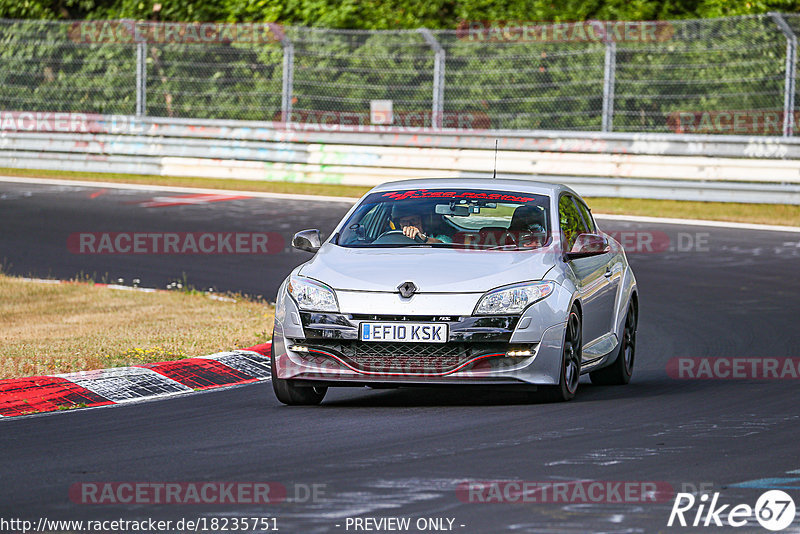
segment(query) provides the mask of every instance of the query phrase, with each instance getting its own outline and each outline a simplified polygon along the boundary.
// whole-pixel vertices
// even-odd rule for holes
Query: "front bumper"
[[[540,326],[528,327],[527,331],[518,327],[532,323],[518,316],[484,317],[466,316],[395,316],[299,312],[288,297],[283,303],[289,308],[276,315],[275,333],[272,349],[278,378],[326,382],[330,385],[385,384],[526,384],[549,385],[558,384],[561,364],[564,323],[559,323],[542,330]],[[447,322],[449,326],[448,342],[441,344],[363,342],[358,340],[359,321],[385,321]],[[512,351],[529,351],[529,355],[508,355]],[[530,335],[538,328],[535,336]]]

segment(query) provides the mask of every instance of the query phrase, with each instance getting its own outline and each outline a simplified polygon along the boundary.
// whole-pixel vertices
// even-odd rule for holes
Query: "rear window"
[[[424,246],[488,248],[535,248],[543,246],[550,240],[549,196],[518,192],[465,189],[421,189],[373,193],[364,199],[346,222],[336,241],[342,247],[385,247]]]

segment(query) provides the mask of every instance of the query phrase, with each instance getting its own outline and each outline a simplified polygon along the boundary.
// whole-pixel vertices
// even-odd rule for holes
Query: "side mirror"
[[[292,241],[292,246],[297,249],[314,253],[321,247],[320,231],[316,229],[310,229],[299,232],[294,235]]]
[[[607,238],[597,234],[585,233],[578,236],[571,250],[566,254],[566,258],[570,260],[600,255],[610,251],[610,247]]]

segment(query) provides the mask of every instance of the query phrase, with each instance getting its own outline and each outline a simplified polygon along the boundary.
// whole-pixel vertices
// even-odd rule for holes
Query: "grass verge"
[[[586,199],[595,213],[600,213],[679,218],[687,218],[775,225],[800,226],[800,206],[784,204],[757,204],[636,199],[595,197]],[[160,176],[110,173],[87,173],[81,172],[0,168],[0,175],[30,177],[152,185],[160,185],[246,191],[301,194],[349,197],[360,197],[371,187],[289,182],[259,181],[194,177],[164,177]]]
[[[24,169],[0,168],[0,175],[71,180],[152,185],[162,185],[178,187],[210,188],[215,189],[262,192],[300,194],[349,197],[359,197],[372,188],[367,186],[352,186],[333,184],[319,184],[292,182],[242,180],[237,179],[194,177],[166,177],[162,176],[114,173],[90,173],[84,172]]]
[[[27,281],[0,273],[0,370],[0,379],[60,373],[179,359],[252,346],[267,341],[271,335],[274,309],[267,304],[236,296],[235,302],[215,300],[197,291],[163,291],[152,293],[115,290],[87,283],[50,284]]]
[[[669,200],[631,199],[595,197],[586,199],[594,213],[598,213],[691,219],[695,219],[789,226],[800,226],[800,206],[787,204],[763,204],[679,201]]]

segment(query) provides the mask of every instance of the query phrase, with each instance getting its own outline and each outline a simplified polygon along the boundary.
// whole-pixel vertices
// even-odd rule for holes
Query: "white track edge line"
[[[800,233],[800,227],[747,223],[693,219],[665,218],[658,217],[638,216],[592,213],[596,218],[600,219],[624,221],[637,222],[647,222],[657,224],[675,224],[689,226],[704,226],[726,228],[767,231]]]
[[[302,200],[328,202],[353,203],[360,199],[351,197],[336,197],[330,196],[264,192],[206,188],[140,184],[132,184],[109,182],[50,179],[4,176],[0,176],[0,182],[25,183],[44,185],[64,185],[68,186],[119,189],[127,190],[160,191],[188,193],[198,193],[239,195],[260,198],[270,198],[288,200]]]
[[[45,185],[70,185],[84,187],[101,187],[128,190],[159,191],[194,193],[207,193],[211,194],[226,193],[261,198],[270,198],[290,200],[302,200],[328,202],[354,203],[360,199],[351,197],[335,197],[327,196],[260,192],[219,189],[119,183],[18,177],[0,176],[0,182],[27,183]],[[696,219],[687,219],[621,215],[595,213],[596,217],[601,219],[637,222],[647,222],[661,224],[676,224],[768,231],[800,233],[800,227],[719,221]]]

